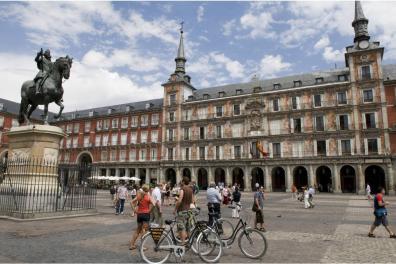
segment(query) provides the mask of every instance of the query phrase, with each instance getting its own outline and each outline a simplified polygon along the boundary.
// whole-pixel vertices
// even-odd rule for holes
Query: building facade
[[[367,28],[368,20],[364,15],[361,5],[358,0],[355,4],[355,18],[352,23],[355,33],[354,44],[346,48],[344,68],[264,80],[255,79],[250,82],[202,89],[195,89],[187,73],[182,30],[176,58],[176,69],[164,85],[164,95],[162,99],[67,113],[64,119],[53,123],[62,127],[69,136],[62,141],[61,162],[68,163],[93,162],[99,166],[101,175],[140,177],[144,182],[169,181],[176,184],[184,175],[196,181],[201,188],[205,189],[209,182],[239,183],[244,190],[251,190],[256,183],[264,186],[267,191],[288,191],[293,183],[297,186],[314,185],[323,191],[363,193],[368,182],[373,188],[384,186],[389,194],[395,194],[394,174],[396,167],[395,155],[396,151],[396,65],[382,65],[384,49],[379,42],[371,41]]]

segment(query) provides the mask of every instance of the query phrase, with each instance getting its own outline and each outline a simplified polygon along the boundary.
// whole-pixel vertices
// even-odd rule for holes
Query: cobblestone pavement
[[[371,205],[363,196],[351,195],[340,195],[320,194],[315,196],[315,209],[304,209],[302,203],[290,199],[290,195],[283,193],[268,193],[264,211],[266,226],[269,231],[265,233],[269,246],[266,254],[262,260],[253,260],[245,258],[240,251],[236,242],[230,249],[226,249],[220,262],[297,262],[301,263],[312,262],[392,262],[396,261],[396,239],[390,239],[382,226],[376,230],[377,238],[370,238],[366,236],[373,217]],[[115,216],[108,192],[98,192],[98,215],[81,217],[22,222],[16,222],[8,220],[0,220],[0,262],[129,262],[134,263],[142,261],[136,251],[128,251],[128,242],[132,231],[136,225],[136,219],[129,216],[130,208],[128,207],[125,215]],[[252,193],[243,193],[242,201],[245,209],[245,216],[253,220],[251,209],[252,203]],[[391,202],[389,219],[396,230],[396,197],[386,197]],[[200,218],[206,218],[207,212],[205,206],[205,195],[202,191],[198,199],[202,210]],[[184,258],[184,262],[200,262],[199,258],[188,252]],[[231,209],[223,207],[223,217],[231,217]],[[172,218],[171,207],[166,207],[165,212],[165,218]]]

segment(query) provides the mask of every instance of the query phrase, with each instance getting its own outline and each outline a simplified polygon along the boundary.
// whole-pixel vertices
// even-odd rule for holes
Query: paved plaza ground
[[[290,195],[285,193],[268,193],[265,207],[265,219],[268,230],[265,234],[268,240],[269,246],[267,253],[264,258],[258,261],[248,259],[243,256],[235,243],[231,249],[227,249],[220,262],[297,262],[301,263],[312,262],[396,262],[396,239],[390,239],[382,226],[376,232],[377,238],[367,238],[367,232],[373,218],[371,205],[363,196],[353,195],[342,195],[320,194],[315,197],[316,208],[305,210],[302,203],[290,199]],[[130,207],[125,215],[116,216],[111,206],[110,193],[102,191],[98,195],[98,215],[92,216],[23,222],[16,222],[8,220],[0,220],[0,262],[113,262],[132,263],[141,262],[138,252],[128,250],[128,242],[131,232],[136,227],[136,218],[129,217]],[[391,223],[396,228],[396,197],[386,197],[391,202],[389,218]],[[251,214],[252,193],[243,193],[242,201],[248,214]],[[188,262],[200,262],[199,258],[188,252],[184,260]],[[199,196],[200,207],[205,208],[205,193],[201,192]],[[223,208],[223,217],[231,217],[231,209]],[[165,209],[166,218],[172,218],[170,207]],[[205,209],[201,214],[200,218],[206,218],[207,212]]]

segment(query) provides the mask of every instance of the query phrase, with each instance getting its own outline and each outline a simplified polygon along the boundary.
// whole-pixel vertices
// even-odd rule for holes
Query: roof
[[[110,108],[112,113],[110,114],[125,113],[128,105],[130,108],[130,112],[145,111],[149,110],[151,111],[156,109],[159,110],[163,107],[163,99],[161,98],[159,99],[155,99],[144,101],[135,102],[116,105],[113,105],[95,108],[80,110],[71,112],[67,112],[62,114],[62,118],[58,121],[68,120],[78,118],[90,117],[90,113],[94,113],[94,116],[102,116],[107,115]],[[149,106],[149,108],[145,107]]]
[[[382,70],[383,68],[383,77],[384,81],[391,80],[396,80],[396,64],[391,64],[389,65],[383,65]]]
[[[0,99],[0,106],[2,103],[2,107],[0,107],[0,112],[4,112],[9,113],[15,115],[19,115],[19,113],[20,103],[15,102],[1,98]],[[34,119],[41,120],[41,115],[43,115],[43,110],[39,109],[36,109],[32,114],[32,118]],[[53,113],[49,113],[50,117],[52,114]]]
[[[342,69],[337,69],[307,73],[263,80],[253,80],[249,82],[236,84],[231,84],[227,85],[208,88],[201,89],[197,89],[194,93],[194,100],[198,100],[203,99],[203,94],[208,94],[210,98],[217,98],[220,92],[225,92],[225,96],[229,96],[237,94],[235,90],[242,89],[242,94],[247,94],[252,93],[255,87],[261,87],[263,91],[271,91],[287,89],[294,88],[295,86],[294,81],[301,81],[301,86],[312,86],[317,84],[317,78],[323,78],[323,82],[321,84],[329,83],[340,82],[339,77],[341,75],[349,75],[349,68],[340,68]]]

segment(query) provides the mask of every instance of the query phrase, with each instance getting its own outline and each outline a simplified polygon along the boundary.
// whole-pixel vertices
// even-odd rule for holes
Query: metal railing
[[[24,218],[28,214],[52,213],[66,211],[75,211],[89,209],[94,209],[96,206],[96,192],[94,176],[97,172],[95,168],[90,165],[60,165],[56,160],[41,158],[18,158],[14,159],[9,159],[6,163],[0,164],[0,214],[20,217]]]

